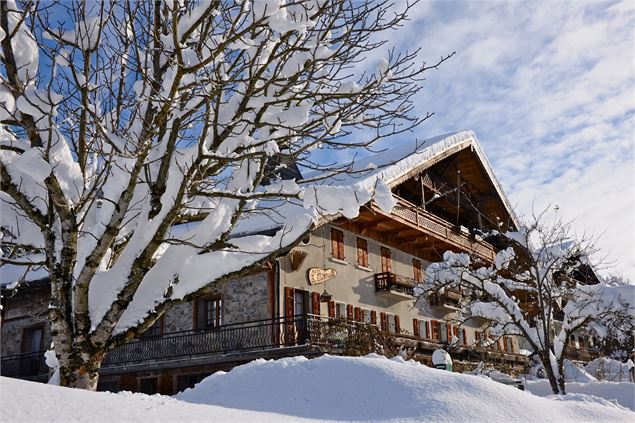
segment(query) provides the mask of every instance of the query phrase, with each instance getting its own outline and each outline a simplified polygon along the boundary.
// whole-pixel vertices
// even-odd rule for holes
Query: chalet
[[[487,260],[493,260],[496,248],[478,236],[481,231],[514,229],[519,224],[474,134],[468,131],[437,137],[420,143],[404,145],[359,161],[354,175],[340,175],[324,182],[343,185],[371,183],[380,177],[391,190],[397,203],[389,213],[372,201],[365,205],[357,217],[328,216],[294,248],[247,276],[228,282],[204,297],[174,307],[138,339],[115,349],[107,355],[101,372],[99,389],[171,394],[189,387],[212,372],[228,369],[256,358],[274,358],[296,355],[314,356],[325,353],[346,354],[347,341],[364,327],[375,327],[393,348],[417,360],[429,362],[433,350],[442,348],[451,350],[456,367],[466,369],[482,360],[521,371],[528,359],[519,352],[518,340],[508,337],[487,343],[487,322],[475,319],[457,325],[456,312],[461,291],[439,292],[428,304],[415,303],[415,287],[424,277],[427,264],[440,260],[446,250],[469,251]],[[12,294],[4,289],[2,315],[2,375],[45,381],[47,374],[42,352],[51,343],[46,314],[48,287],[45,279],[32,278],[28,286]],[[276,229],[276,216],[249,225],[264,230]],[[336,330],[328,330],[332,321],[343,322]],[[3,275],[2,283],[12,282]]]

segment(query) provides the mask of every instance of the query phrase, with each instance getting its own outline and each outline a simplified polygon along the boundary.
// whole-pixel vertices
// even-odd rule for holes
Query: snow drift
[[[324,356],[311,360],[301,357],[288,358],[275,361],[258,360],[236,368],[227,373],[219,372],[173,398],[159,395],[96,393],[0,377],[0,422],[105,422],[224,422],[373,421],[410,422],[515,422],[520,421],[561,422],[631,422],[635,417],[632,412],[604,399],[588,395],[574,394],[565,398],[543,398],[492,381],[484,377],[453,373],[432,369],[417,363],[369,355],[361,358]]]

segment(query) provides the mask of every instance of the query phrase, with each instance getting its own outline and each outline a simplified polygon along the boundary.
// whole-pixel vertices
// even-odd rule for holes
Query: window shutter
[[[380,313],[381,329],[382,331],[386,331],[388,330],[388,326],[387,317],[386,313],[382,312]]]
[[[465,345],[469,344],[468,343],[467,341],[466,330],[464,327],[462,330],[463,341],[462,344]]]
[[[345,258],[344,249],[344,235],[342,231],[339,232],[338,249],[338,257],[339,259],[343,259]]]
[[[425,321],[425,336],[427,339],[431,339],[430,324],[430,322],[429,321]]]
[[[315,315],[319,316],[321,311],[320,308],[320,294],[316,292],[312,292],[311,294],[312,302],[312,313]]]
[[[289,287],[285,288],[285,316],[290,317],[294,315],[294,289],[292,288],[287,288]]]
[[[440,340],[439,327],[438,321],[434,320],[432,320],[431,323],[432,335],[432,339],[439,341]]]
[[[335,228],[331,228],[331,241],[332,251],[331,253],[334,258],[340,259],[344,259],[343,231],[339,230]]]
[[[479,331],[475,331],[475,345],[480,346],[481,346],[481,332]]]
[[[349,304],[347,306],[347,319],[349,320],[353,320],[353,306]]]
[[[422,282],[422,280],[421,261],[415,258],[412,259],[413,268],[413,272],[414,280],[417,282]]]
[[[413,318],[413,334],[415,337],[419,337],[419,320],[415,318]]]
[[[497,349],[500,351],[504,351],[504,349],[502,345],[502,339],[499,338],[497,342]]]
[[[333,301],[329,301],[328,304],[328,316],[331,318],[335,318],[335,302]]]
[[[357,262],[360,266],[367,267],[368,265],[368,256],[367,239],[357,237]]]
[[[391,263],[391,250],[385,247],[381,247],[380,250],[381,256],[382,272],[392,272]]]
[[[458,341],[459,339],[459,328],[460,327],[457,326],[453,327],[453,334],[457,339]]]
[[[452,339],[452,325],[449,323],[447,323],[446,326],[447,339],[448,343],[450,343]]]
[[[354,313],[355,321],[360,322],[361,322],[361,308],[359,307],[355,307],[354,309]]]
[[[395,333],[399,334],[400,332],[400,320],[398,315],[396,315],[394,316],[395,326]]]
[[[371,310],[370,314],[371,318],[371,324],[376,325],[377,323],[377,314],[375,310]]]

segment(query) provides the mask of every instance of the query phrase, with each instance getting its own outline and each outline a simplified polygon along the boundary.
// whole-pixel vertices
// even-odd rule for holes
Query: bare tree
[[[564,362],[570,335],[578,331],[593,331],[598,338],[604,337],[612,323],[621,319],[633,319],[633,286],[625,285],[617,287],[599,283],[589,259],[595,251],[593,243],[586,239],[574,240],[571,225],[557,218],[547,224],[546,212],[533,216],[518,232],[490,234],[487,238],[498,249],[493,264],[466,253],[445,252],[443,262],[430,264],[426,272],[426,283],[420,287],[420,301],[442,289],[457,289],[462,291],[460,318],[481,318],[487,321],[493,336],[514,335],[522,337],[541,362],[555,394],[565,394]],[[493,342],[484,338],[483,343]]]
[[[372,190],[352,186],[336,192],[318,182],[342,171],[355,171],[352,161],[322,160],[335,150],[368,148],[381,139],[411,130],[428,117],[412,116],[412,101],[423,73],[447,59],[428,66],[415,64],[418,52],[389,52],[374,64],[365,59],[386,45],[381,33],[398,28],[405,20],[409,5],[398,12],[390,1],[319,0],[292,2],[278,0],[208,1],[157,0],[150,2],[27,2],[0,1],[2,77],[0,85],[0,146],[2,265],[44,266],[49,271],[51,290],[49,317],[63,385],[94,389],[105,353],[148,328],[173,304],[189,300],[228,278],[238,276],[293,246],[322,215],[355,214],[360,205],[372,199],[375,189],[386,190],[379,180]],[[302,182],[278,179],[281,168],[294,162],[312,176]],[[336,198],[354,198],[344,211]],[[198,222],[184,229],[174,230],[177,223]],[[274,228],[273,235],[256,231]]]

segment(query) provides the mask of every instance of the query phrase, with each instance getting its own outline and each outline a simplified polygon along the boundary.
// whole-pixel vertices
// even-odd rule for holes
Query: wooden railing
[[[401,198],[395,196],[397,203],[393,209],[392,214],[408,222],[421,228],[427,232],[439,238],[444,239],[464,250],[475,253],[487,260],[493,260],[495,256],[493,247],[488,243],[484,241],[479,241],[456,229],[454,225]]]
[[[413,291],[417,283],[412,279],[389,272],[383,272],[374,274],[376,292],[387,291],[397,291],[411,296],[415,295]]]

